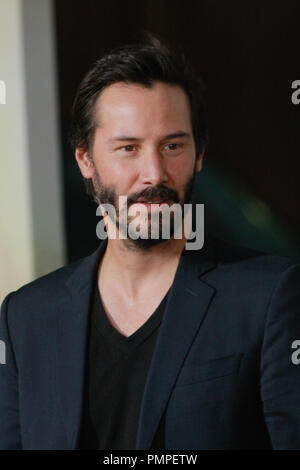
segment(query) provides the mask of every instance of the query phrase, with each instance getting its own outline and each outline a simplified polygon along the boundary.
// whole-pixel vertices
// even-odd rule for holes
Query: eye
[[[125,152],[131,152],[137,150],[137,148],[133,145],[127,145],[123,146],[119,149],[121,150],[125,150]]]
[[[164,146],[164,148],[165,150],[170,152],[171,153],[176,153],[182,149],[182,144],[176,143],[169,143]]]

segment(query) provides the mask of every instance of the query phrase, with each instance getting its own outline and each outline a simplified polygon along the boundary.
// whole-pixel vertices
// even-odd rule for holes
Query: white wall
[[[0,0],[0,79],[6,84],[6,104],[0,104],[0,303],[8,292],[62,265],[65,261],[64,232],[63,223],[59,136],[58,129],[57,98],[53,24],[52,0]]]

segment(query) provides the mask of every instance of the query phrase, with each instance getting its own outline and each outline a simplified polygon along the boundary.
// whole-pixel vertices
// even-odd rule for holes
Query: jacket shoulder
[[[299,263],[295,260],[291,258],[267,253],[240,245],[230,243],[226,241],[212,237],[211,238],[212,245],[213,243],[215,255],[220,267],[227,270],[240,273],[244,272],[249,274],[258,275],[258,277],[276,277],[286,270],[293,266],[299,266]]]
[[[63,293],[65,293],[66,284],[75,272],[79,270],[82,266],[90,264],[95,256],[96,252],[95,252],[90,255],[82,258],[62,267],[59,268],[36,279],[24,285],[15,291],[8,294],[4,300],[2,305],[9,303],[10,307],[19,308],[30,307],[33,309],[37,306],[45,305],[46,301],[52,303],[59,299]]]

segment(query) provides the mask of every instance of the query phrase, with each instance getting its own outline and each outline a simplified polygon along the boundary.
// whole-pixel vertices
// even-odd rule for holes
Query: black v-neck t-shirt
[[[77,449],[132,450],[136,448],[139,415],[144,388],[153,352],[169,291],[167,293],[155,311],[141,327],[128,337],[121,335],[110,323],[103,308],[97,285],[94,292],[89,321],[86,373],[81,430]],[[158,444],[163,448],[163,443]]]

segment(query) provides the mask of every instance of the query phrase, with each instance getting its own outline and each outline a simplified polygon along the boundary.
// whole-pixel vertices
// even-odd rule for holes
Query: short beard
[[[162,222],[162,213],[159,214],[159,231],[158,238],[151,238],[151,213],[148,214],[148,238],[144,238],[140,237],[136,239],[131,237],[128,227],[131,221],[129,216],[126,224],[120,224],[120,217],[119,208],[117,204],[118,197],[114,188],[106,186],[102,182],[99,174],[94,165],[93,198],[97,205],[108,204],[114,207],[116,215],[116,219],[111,219],[119,231],[125,238],[123,240],[125,245],[130,249],[135,251],[140,250],[146,250],[169,240],[163,237]],[[140,193],[136,193],[128,197],[127,202],[127,211],[132,204],[136,203],[139,198],[144,197],[149,200],[158,197],[165,199],[171,200],[175,203],[179,204],[178,192],[161,184],[160,186],[147,188]],[[182,223],[184,215],[184,205],[194,202],[194,192],[196,173],[196,161],[193,172],[190,179],[185,186],[184,191],[184,199],[181,205]],[[174,214],[171,212],[170,229],[170,238],[172,238],[176,230]]]

